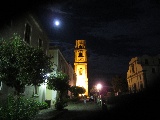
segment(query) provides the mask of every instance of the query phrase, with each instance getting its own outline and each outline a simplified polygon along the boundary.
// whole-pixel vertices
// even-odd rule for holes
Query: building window
[[[145,59],[145,64],[148,65],[148,59]]]
[[[152,67],[152,73],[155,73],[156,72],[154,67],[153,69]]]
[[[134,83],[133,88],[133,92],[135,93],[137,91],[136,84],[137,83]]]
[[[141,80],[140,82],[140,91],[144,90],[143,89],[143,84]]]
[[[2,81],[0,81],[0,91],[2,88]]]
[[[82,45],[80,45],[79,48],[82,49]]]
[[[139,75],[139,79],[141,80],[141,75]]]
[[[30,40],[31,32],[31,26],[27,23],[25,27],[25,43],[26,41],[29,45],[30,44]]]
[[[43,47],[43,41],[44,40],[40,39],[38,41],[38,46],[39,48]]]
[[[63,70],[65,74],[66,70],[65,65],[63,69]]]
[[[132,72],[135,73],[134,66],[134,64],[131,65],[132,69]]]
[[[83,75],[82,74],[83,69],[81,67],[79,70],[79,75]]]
[[[158,59],[159,65],[160,63],[160,59]]]
[[[131,93],[132,92],[131,85],[129,88],[129,92]]]
[[[61,58],[60,61],[60,65],[59,63],[60,67],[60,69],[61,71],[63,67],[63,63]]]
[[[79,51],[77,52],[79,52],[79,56],[77,57],[83,57],[83,53],[82,52],[84,51],[81,50]]]

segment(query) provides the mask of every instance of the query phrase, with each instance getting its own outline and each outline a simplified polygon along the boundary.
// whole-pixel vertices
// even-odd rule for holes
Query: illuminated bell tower
[[[88,74],[87,69],[87,54],[86,45],[86,41],[84,40],[76,40],[76,43],[74,51],[75,56],[74,57],[74,70],[77,76],[76,86],[84,87],[86,90],[85,95],[88,96],[88,81],[87,72]]]

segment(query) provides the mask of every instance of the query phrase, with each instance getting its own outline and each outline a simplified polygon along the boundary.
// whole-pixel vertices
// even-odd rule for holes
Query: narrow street
[[[86,104],[82,102],[73,104],[70,104],[65,108],[69,110],[63,114],[63,115],[56,119],[57,120],[91,120],[91,119],[93,120],[98,118],[102,118],[101,119],[106,117],[107,115],[107,111],[104,117],[104,112],[102,110],[101,106],[96,103],[92,102],[87,102]]]

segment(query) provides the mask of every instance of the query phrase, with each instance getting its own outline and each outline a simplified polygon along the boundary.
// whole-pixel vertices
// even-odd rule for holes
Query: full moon
[[[60,22],[57,20],[53,23],[57,26],[59,26]]]

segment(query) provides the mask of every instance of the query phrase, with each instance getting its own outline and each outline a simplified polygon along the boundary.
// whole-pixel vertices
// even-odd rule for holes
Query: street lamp
[[[48,77],[50,76],[50,73],[46,73],[48,74],[44,75],[45,79],[44,81],[44,85],[46,85]]]
[[[96,89],[97,87],[97,91],[98,97],[97,102],[101,104],[101,98],[100,91],[102,87],[103,86],[99,83],[98,85],[97,83]]]
[[[97,84],[97,86],[96,86],[98,91],[100,91],[102,87],[102,85],[101,84]]]

